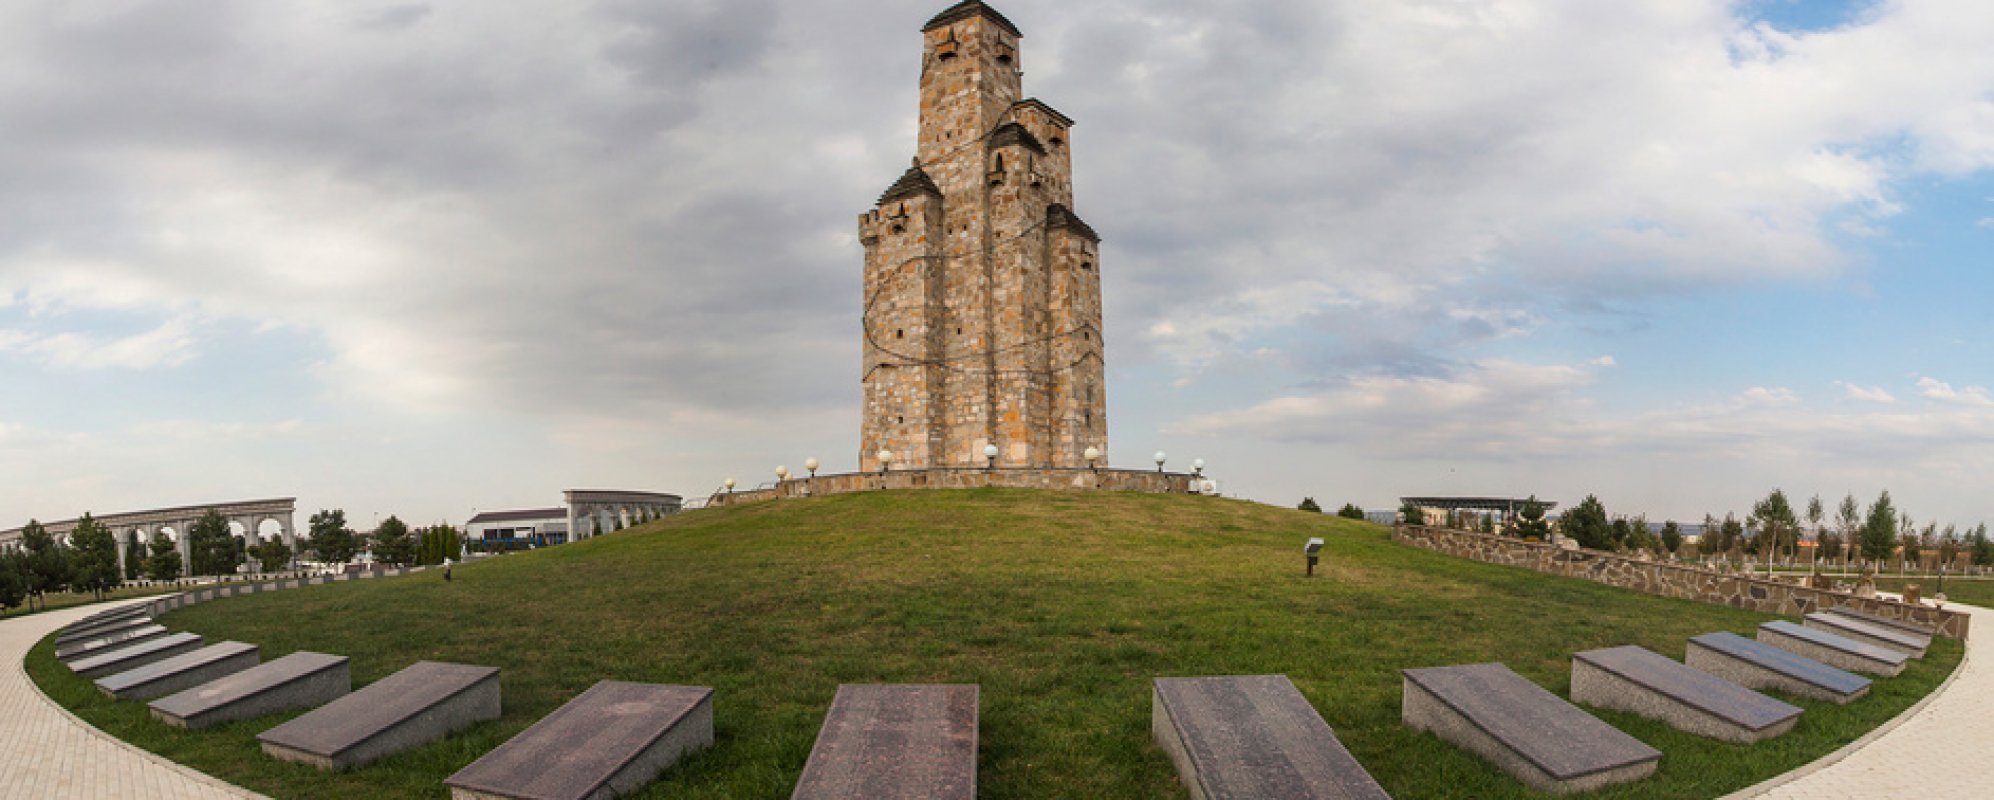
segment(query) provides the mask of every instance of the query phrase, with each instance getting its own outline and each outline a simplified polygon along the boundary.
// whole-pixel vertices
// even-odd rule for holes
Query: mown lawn
[[[1994,608],[1994,579],[1982,578],[1963,578],[1948,575],[1943,584],[1944,591],[1950,602],[1962,603],[1984,608]],[[1913,577],[1907,578],[1879,577],[1875,580],[1878,590],[1901,593],[1906,583],[1919,585],[1923,597],[1929,601],[1940,585],[1936,576]]]
[[[445,797],[440,780],[594,683],[612,679],[715,686],[717,746],[673,769],[643,797],[787,798],[838,683],[957,682],[981,684],[981,798],[1181,798],[1169,760],[1149,740],[1149,680],[1156,676],[1286,673],[1395,797],[1529,797],[1528,790],[1471,756],[1399,724],[1400,668],[1498,660],[1563,695],[1572,651],[1633,642],[1680,659],[1687,637],[1719,629],[1749,634],[1767,616],[1470,562],[1398,545],[1379,526],[1255,504],[1199,497],[980,490],[864,494],[699,511],[619,534],[458,568],[448,584],[438,572],[237,598],[168,614],[168,626],[262,645],[265,660],[303,648],[352,656],[356,683],[372,681],[421,658],[501,666],[506,712],[502,720],[358,771],[330,776],[260,756],[253,736],[283,720],[273,717],[190,734],[152,722],[141,704],[106,702],[54,664],[45,642],[30,659],[31,674],[52,694],[90,722],[155,752],[273,796],[347,798]],[[1706,798],[1748,785],[1829,753],[1921,698],[1959,662],[1960,644],[1942,639],[1925,660],[1849,707],[1800,700],[1807,713],[1792,734],[1751,747],[1709,742],[1624,713],[1600,715],[1667,753],[1657,776],[1598,797]],[[1301,544],[1312,535],[1329,539],[1316,579],[1303,578]]]
[[[45,595],[43,599],[35,601],[35,608],[31,611],[26,604],[9,611],[0,611],[0,619],[9,619],[82,605],[163,594],[182,590],[187,587],[168,584],[151,584],[143,586],[134,584],[120,587],[99,597],[87,592],[61,592]]]

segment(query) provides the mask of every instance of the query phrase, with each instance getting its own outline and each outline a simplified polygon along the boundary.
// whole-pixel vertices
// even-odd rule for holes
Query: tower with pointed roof
[[[1073,120],[1039,100],[1023,97],[1020,29],[987,3],[970,0],[949,7],[923,26],[918,148],[913,164],[858,221],[864,252],[862,470],[879,470],[879,451],[891,451],[895,468],[987,467],[986,446],[997,445],[997,468],[1084,467],[1088,448],[1107,449],[1098,236],[1074,211],[1070,149]]]

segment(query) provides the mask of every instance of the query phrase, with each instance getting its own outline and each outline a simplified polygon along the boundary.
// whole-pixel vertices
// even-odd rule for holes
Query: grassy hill
[[[1181,798],[1170,762],[1149,740],[1149,681],[1153,676],[1287,673],[1385,788],[1400,798],[1529,796],[1519,784],[1443,742],[1399,725],[1400,668],[1498,660],[1562,695],[1573,650],[1634,643],[1680,658],[1686,637],[1723,628],[1747,634],[1766,616],[1464,561],[1398,545],[1378,526],[1242,502],[1199,497],[977,490],[862,494],[700,511],[588,541],[459,568],[449,584],[437,573],[236,598],[171,613],[167,625],[261,645],[266,660],[301,648],[352,656],[356,683],[372,681],[421,658],[501,666],[506,714],[501,720],[360,771],[332,776],[261,757],[253,738],[277,720],[257,720],[192,734],[150,722],[141,704],[106,702],[53,664],[44,642],[29,669],[49,692],[100,727],[170,758],[278,797],[444,797],[438,781],[602,678],[716,686],[716,748],[675,768],[644,797],[787,798],[840,682],[968,682],[982,685],[980,796],[987,798]],[[1813,702],[1793,734],[1751,748],[1710,742],[1622,713],[1600,715],[1667,753],[1658,776],[1604,797],[1714,797],[1828,753],[1924,696],[1960,659],[1959,644],[1942,640],[1926,660],[1848,708]],[[1329,540],[1316,579],[1303,578],[1301,544],[1312,535]]]

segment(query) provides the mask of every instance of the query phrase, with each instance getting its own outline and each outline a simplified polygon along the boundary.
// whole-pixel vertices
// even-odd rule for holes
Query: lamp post
[[[1095,469],[1095,463],[1101,456],[1101,452],[1097,447],[1089,446],[1083,453],[1083,457],[1086,461],[1090,470]]]
[[[1205,461],[1201,458],[1193,460],[1192,464],[1194,477],[1202,477],[1202,472],[1205,467]]]
[[[790,474],[786,466],[780,465],[775,469],[775,473],[778,479],[778,483],[783,482],[788,480]]]
[[[993,443],[986,445],[983,449],[983,453],[986,458],[986,470],[994,470],[994,464],[995,460],[999,454],[999,448]]]
[[[894,458],[894,454],[889,449],[881,449],[876,455],[881,467],[881,471],[882,475],[888,472],[891,464]]]
[[[806,459],[804,465],[811,478],[814,478],[815,474],[819,468],[820,464],[818,460],[814,456]]]
[[[731,494],[736,484],[735,478],[729,477],[723,481],[723,486],[727,493]]]
[[[1167,458],[1167,454],[1163,451],[1159,450],[1154,454],[1153,459],[1157,467],[1157,471],[1161,473],[1166,462]]]

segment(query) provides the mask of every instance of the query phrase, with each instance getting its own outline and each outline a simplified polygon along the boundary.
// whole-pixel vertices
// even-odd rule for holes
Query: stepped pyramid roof
[[[923,33],[975,16],[983,16],[1015,36],[1023,37],[1018,28],[994,8],[978,0],[965,0],[939,13],[922,28]]]

